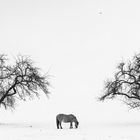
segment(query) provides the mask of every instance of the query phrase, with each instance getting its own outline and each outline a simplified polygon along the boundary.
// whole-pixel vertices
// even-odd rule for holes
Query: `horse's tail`
[[[57,117],[56,116],[56,121],[57,129],[59,129],[59,121]]]

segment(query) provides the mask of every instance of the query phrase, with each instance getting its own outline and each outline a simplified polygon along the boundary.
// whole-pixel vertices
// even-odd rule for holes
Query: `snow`
[[[55,125],[54,125],[47,123],[1,123],[0,126],[0,139],[5,140],[140,140],[140,135],[139,131],[140,129],[140,125],[138,122],[134,123],[130,123],[126,122],[127,123],[99,123],[83,124],[77,129],[70,129],[68,128],[68,124],[63,124],[64,129],[56,129]]]

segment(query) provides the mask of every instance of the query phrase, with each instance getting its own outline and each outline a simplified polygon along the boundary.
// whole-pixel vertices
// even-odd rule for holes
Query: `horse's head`
[[[79,122],[77,120],[75,123],[75,127],[78,128]]]

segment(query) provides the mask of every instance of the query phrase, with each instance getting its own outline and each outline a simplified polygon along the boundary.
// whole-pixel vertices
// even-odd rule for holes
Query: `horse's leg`
[[[59,122],[57,125],[57,129],[59,129],[59,124],[60,126]]]
[[[73,127],[72,122],[70,122],[70,129],[74,128]]]
[[[59,127],[60,123],[58,119],[56,117],[56,121],[57,129],[59,129]]]
[[[60,128],[63,129],[61,123],[60,121]]]

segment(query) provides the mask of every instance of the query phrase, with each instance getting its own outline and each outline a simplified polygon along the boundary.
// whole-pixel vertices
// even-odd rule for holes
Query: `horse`
[[[70,129],[74,128],[73,127],[73,121],[75,124],[75,128],[78,128],[79,123],[76,117],[72,114],[67,115],[65,114],[58,114],[56,117],[56,121],[57,129],[60,129],[58,128],[62,129],[62,127],[61,123],[63,122],[68,123],[70,123]]]

